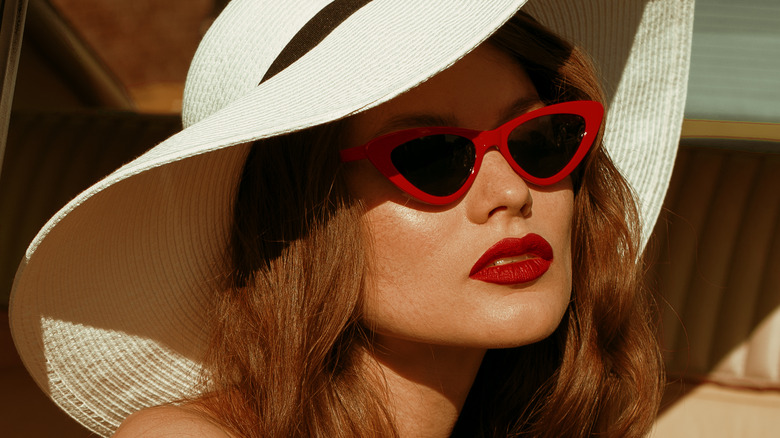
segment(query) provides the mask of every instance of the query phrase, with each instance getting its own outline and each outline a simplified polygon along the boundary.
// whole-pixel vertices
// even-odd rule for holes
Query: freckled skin
[[[394,186],[366,160],[348,163],[349,189],[369,206],[364,218],[367,232],[372,241],[371,281],[367,288],[365,322],[376,334],[378,343],[401,348],[405,342],[433,346],[453,346],[482,351],[489,348],[513,347],[536,342],[550,335],[558,325],[570,300],[571,280],[570,228],[573,210],[573,191],[569,177],[550,187],[531,186],[515,173],[495,148],[486,153],[481,169],[469,191],[456,203],[441,207],[426,205],[410,198]],[[482,130],[493,129],[505,122],[502,117],[517,99],[536,97],[536,90],[520,65],[498,49],[485,44],[447,70],[407,93],[354,117],[349,126],[346,147],[358,146],[375,137],[389,121],[407,115],[427,115],[456,121],[458,127]],[[531,283],[506,286],[487,283],[469,278],[471,268],[487,249],[503,238],[524,236],[529,233],[539,234],[553,246],[554,260],[546,274]]]

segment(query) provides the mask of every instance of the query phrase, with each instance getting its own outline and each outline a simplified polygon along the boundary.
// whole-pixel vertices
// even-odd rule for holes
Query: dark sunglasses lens
[[[455,135],[447,134],[437,134],[418,138],[402,144],[392,150],[390,156],[392,162],[400,174],[406,178],[410,183],[425,193],[436,196],[447,196],[453,194],[464,185],[473,168],[475,159],[475,149],[473,144],[469,139]]]
[[[538,117],[530,120],[520,125],[511,132],[508,141],[508,147],[511,155],[517,164],[528,173],[537,178],[545,178],[553,176],[560,172],[573,158],[581,143],[585,132],[585,121],[583,117],[575,114],[553,114]]]

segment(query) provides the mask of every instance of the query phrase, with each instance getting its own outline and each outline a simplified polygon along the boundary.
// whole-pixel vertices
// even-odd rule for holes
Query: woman
[[[491,6],[438,4],[412,7],[391,2],[301,3],[297,24],[271,30],[286,37],[256,47],[275,46],[272,56],[257,56],[241,30],[264,28],[245,17],[261,17],[274,24],[276,6],[240,0],[230,5],[209,34],[234,37],[243,44],[203,44],[189,82],[189,127],[72,203],[39,237],[14,289],[14,308],[43,288],[52,266],[39,261],[76,234],[87,239],[71,277],[74,291],[96,272],[107,273],[109,297],[98,314],[64,305],[38,305],[44,348],[24,348],[21,321],[14,332],[22,354],[46,356],[52,396],[97,431],[110,433],[121,418],[142,407],[183,400],[182,404],[142,410],[125,421],[117,436],[186,433],[208,436],[503,436],[520,434],[556,436],[640,436],[648,431],[660,396],[661,372],[646,297],[640,286],[641,227],[629,188],[601,146],[602,95],[584,55],[521,13],[510,19],[522,2],[491,2]],[[256,89],[230,94],[215,77],[247,74],[233,62],[211,65],[217,46],[266,69]],[[99,350],[101,345],[110,352],[88,356],[99,364],[78,364],[74,351]],[[96,218],[115,226],[104,234],[77,219]],[[459,33],[453,21],[491,24]],[[664,188],[638,189],[643,202]],[[256,143],[209,153],[202,152],[251,140]],[[118,254],[131,247],[140,248],[135,257]],[[356,52],[365,65],[345,61]],[[666,172],[664,162],[654,164],[656,175]],[[55,342],[51,333],[71,333]],[[142,201],[145,211],[128,207]],[[200,368],[201,383],[191,383]],[[89,276],[81,265],[88,258]]]

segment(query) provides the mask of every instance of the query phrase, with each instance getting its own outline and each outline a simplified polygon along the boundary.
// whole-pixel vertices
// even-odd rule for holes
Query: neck
[[[485,350],[460,347],[438,346],[396,339],[377,339],[370,361],[389,397],[389,406],[394,418],[395,425],[401,437],[448,437],[452,431],[480,366]]]

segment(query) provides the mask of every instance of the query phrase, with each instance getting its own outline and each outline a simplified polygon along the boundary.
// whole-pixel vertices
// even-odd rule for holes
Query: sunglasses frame
[[[484,155],[490,147],[496,147],[517,174],[529,183],[540,186],[555,184],[569,175],[582,161],[595,140],[603,120],[604,108],[598,101],[570,101],[550,105],[523,114],[492,130],[482,131],[453,127],[425,127],[406,129],[379,136],[360,146],[346,149],[340,151],[341,162],[347,162],[368,159],[374,167],[400,189],[417,200],[431,205],[444,205],[454,202],[465,194],[471,186],[479,171]],[[451,134],[469,139],[475,147],[475,161],[470,173],[463,185],[453,194],[445,196],[437,196],[426,193],[415,186],[399,173],[391,161],[391,151],[404,143],[421,137],[442,134]],[[535,177],[526,171],[512,158],[507,141],[511,132],[524,123],[539,117],[557,114],[571,114],[581,116],[585,122],[585,133],[575,153],[565,167],[552,176],[544,178]]]

